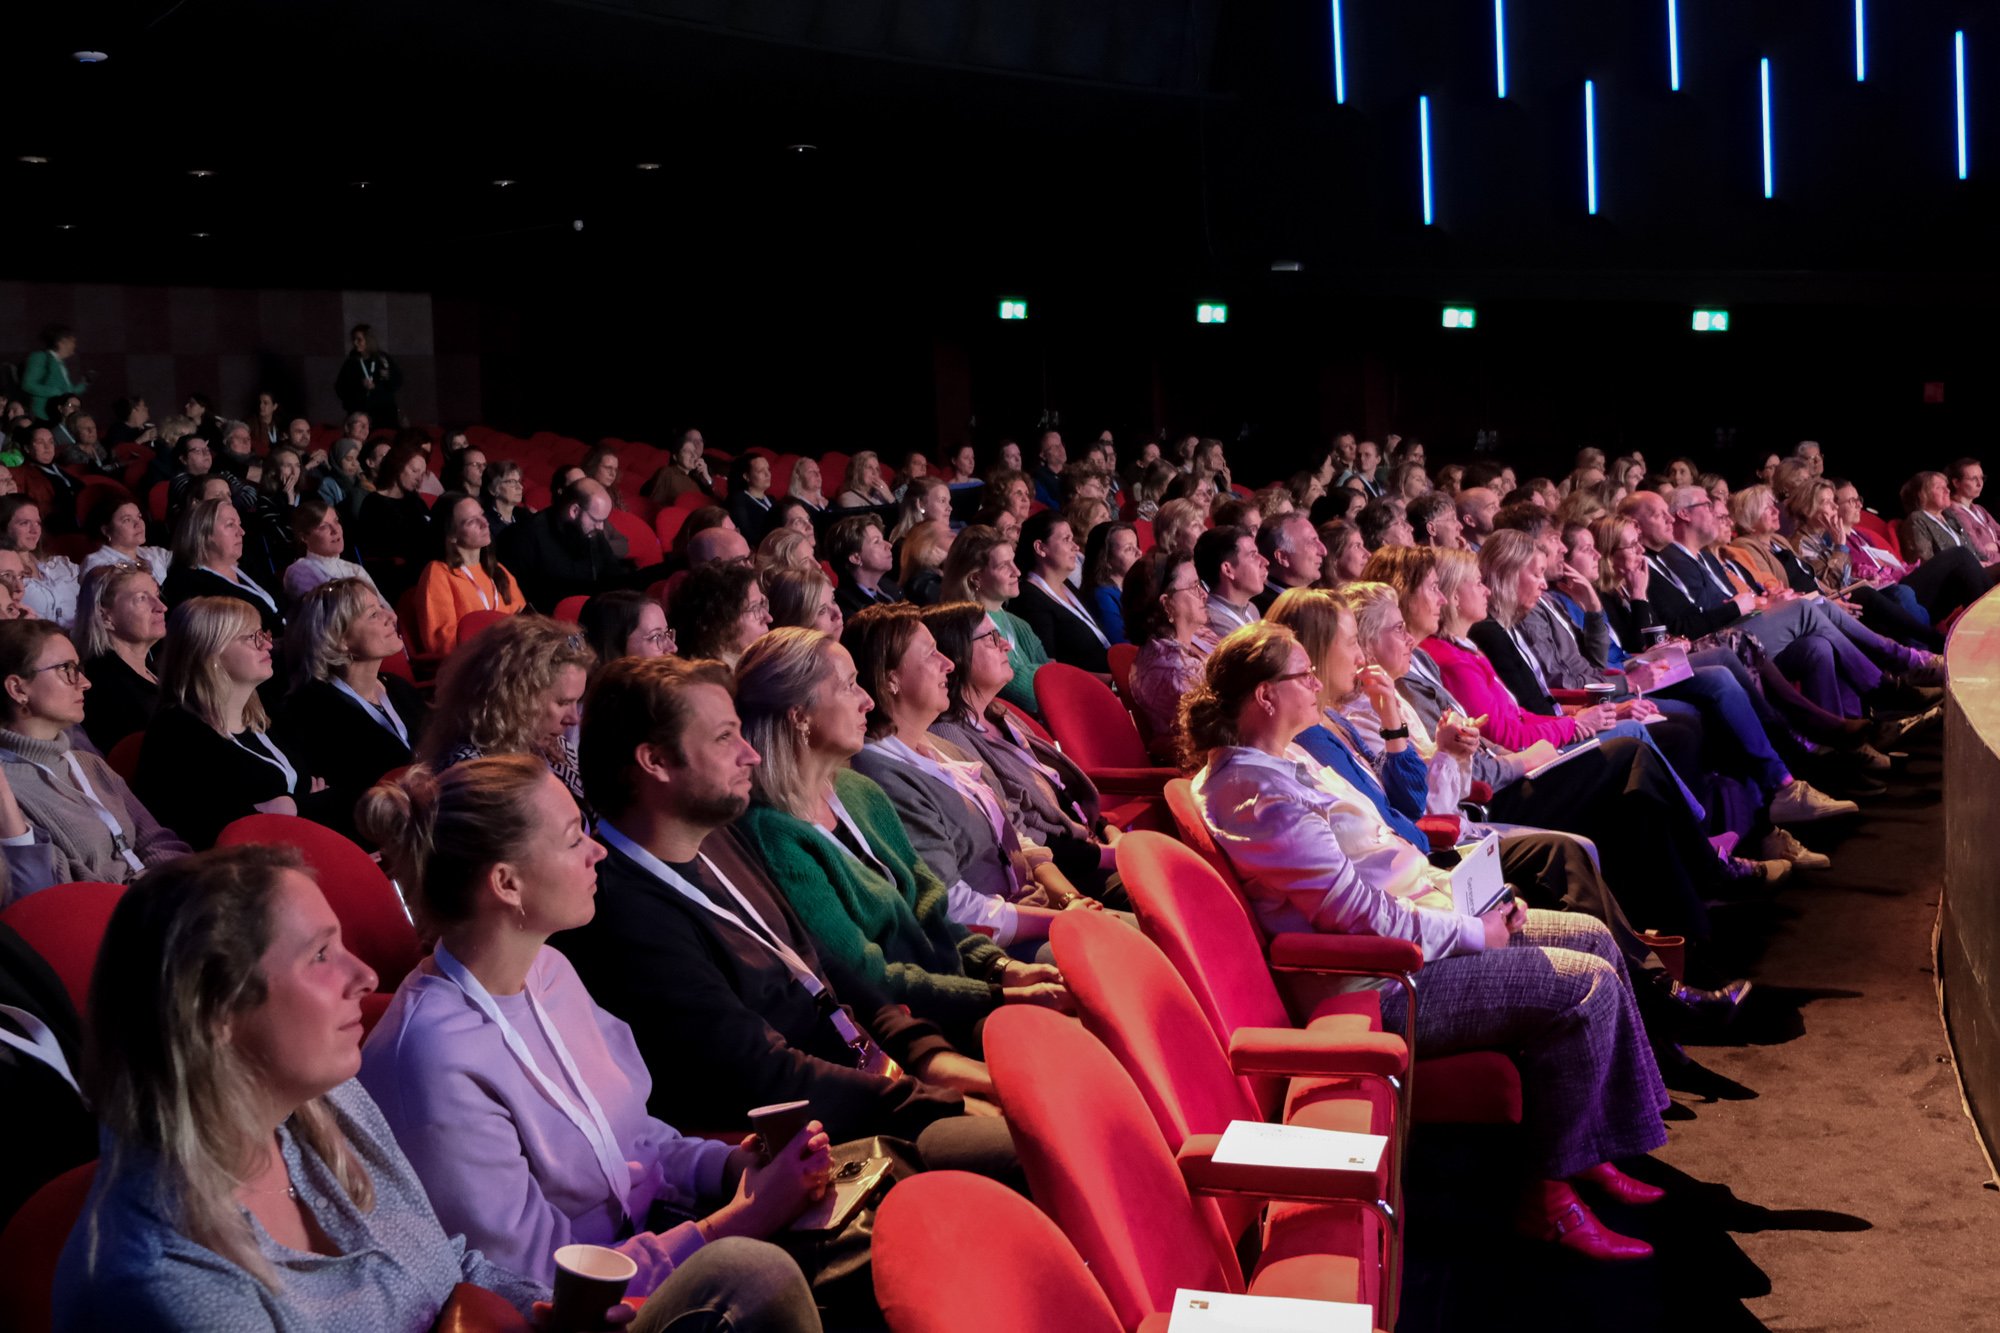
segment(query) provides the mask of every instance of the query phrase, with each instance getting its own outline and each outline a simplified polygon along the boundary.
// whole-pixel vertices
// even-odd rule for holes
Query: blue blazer
[[[1427,768],[1414,747],[1384,756],[1387,774],[1395,789],[1388,791],[1372,767],[1359,761],[1346,745],[1329,730],[1338,724],[1358,748],[1363,747],[1359,737],[1345,720],[1328,717],[1325,723],[1308,728],[1294,739],[1317,760],[1335,771],[1369,799],[1388,826],[1401,837],[1428,855],[1430,841],[1414,820],[1423,813],[1427,790]]]

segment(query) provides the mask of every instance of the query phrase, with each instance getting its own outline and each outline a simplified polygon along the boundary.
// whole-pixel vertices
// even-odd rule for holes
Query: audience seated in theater
[[[921,607],[935,604],[939,599],[942,583],[942,567],[956,536],[949,523],[943,520],[927,520],[914,526],[902,539],[897,570],[897,585],[906,600]]]
[[[592,919],[554,940],[601,1005],[630,1024],[637,1050],[651,1069],[676,1071],[653,1082],[648,1110],[665,1121],[712,1126],[738,1125],[753,1106],[807,1099],[835,1141],[887,1134],[914,1141],[926,1164],[1004,1174],[1014,1167],[1009,1136],[991,1101],[993,1086],[983,1063],[957,1052],[933,1023],[914,1017],[862,974],[823,952],[802,924],[755,845],[734,823],[748,804],[758,753],[744,739],[730,695],[734,677],[714,662],[627,659],[612,663],[593,687],[582,743],[589,789],[602,804],[598,835],[607,848]]]
[[[710,564],[727,563],[747,564],[751,562],[751,548],[743,535],[719,508],[710,506],[703,513],[720,515],[720,523],[703,527],[691,533],[684,530],[680,536],[677,554],[686,567],[692,568]]]
[[[1016,962],[989,939],[950,921],[946,885],[916,855],[895,811],[879,787],[847,766],[863,746],[870,699],[858,683],[852,659],[839,643],[808,629],[782,629],[764,636],[745,654],[737,672],[737,705],[746,738],[763,759],[753,772],[754,800],[740,820],[743,832],[758,848],[820,949],[945,1030],[962,1049],[976,1044],[976,1024],[1000,1003],[1033,1003],[1066,1009],[1071,1003],[1054,967]]]
[[[816,517],[825,514],[829,507],[828,499],[823,492],[823,475],[818,459],[802,456],[794,463],[787,487],[786,498],[795,500],[806,508],[810,516]]]
[[[595,482],[582,479],[563,489],[549,507],[509,526],[499,540],[497,555],[520,585],[530,607],[548,615],[563,598],[572,595],[588,595],[622,580],[628,571],[616,560],[604,535],[612,507],[609,494]]]
[[[1036,450],[1036,464],[1030,476],[1035,500],[1044,506],[1052,509],[1060,507],[1062,500],[1061,476],[1068,463],[1067,450],[1059,430],[1043,430],[1040,435]]]
[[[293,532],[304,552],[287,567],[284,578],[284,590],[288,605],[296,606],[316,587],[336,579],[360,579],[375,587],[374,580],[362,566],[343,557],[346,541],[344,526],[337,509],[316,496],[302,501],[292,514]]]
[[[175,562],[162,591],[170,609],[197,597],[226,597],[242,602],[253,611],[268,634],[275,637],[283,632],[284,620],[274,596],[243,571],[244,529],[240,516],[229,500],[208,498],[184,512],[176,529],[174,546]]]
[[[1195,543],[1193,558],[1195,570],[1208,591],[1205,606],[1207,632],[1211,643],[1242,626],[1262,618],[1261,611],[1252,599],[1262,592],[1267,581],[1268,565],[1253,534],[1238,525],[1218,525],[1203,533]]]
[[[1978,458],[1964,457],[1954,461],[1946,471],[1951,501],[1948,511],[1982,563],[1989,564],[2000,562],[2000,524],[1978,501],[1983,493],[1984,479],[1983,464]]]
[[[1059,661],[1108,677],[1108,637],[1067,582],[1080,560],[1081,550],[1068,521],[1052,509],[1035,512],[1024,524],[1018,549],[1028,555],[1017,593],[1006,606],[1037,637],[1050,660]]]
[[[121,899],[106,930],[90,1008],[126,1017],[95,1032],[95,1055],[84,1066],[85,1090],[103,1123],[105,1148],[94,1189],[56,1269],[55,1328],[430,1328],[462,1281],[492,1290],[526,1316],[549,1289],[494,1264],[445,1231],[386,1122],[354,1077],[360,1066],[360,1000],[376,986],[373,971],[343,947],[337,918],[293,851],[261,846],[220,850],[153,869]]]
[[[761,454],[744,453],[732,465],[728,490],[728,506],[735,525],[754,549],[774,524],[773,501],[769,493],[772,482],[771,461]]]
[[[487,610],[518,614],[527,605],[517,582],[495,555],[489,524],[479,501],[469,496],[454,495],[441,498],[433,533],[440,549],[439,557],[425,564],[415,583],[412,618],[417,651],[440,656],[457,647],[459,622],[474,611]]]
[[[294,761],[327,782],[328,821],[345,834],[353,831],[352,813],[359,796],[387,772],[411,764],[428,722],[429,708],[412,684],[381,671],[382,663],[404,648],[393,613],[370,584],[353,579],[324,583],[306,597],[287,632],[286,657],[292,684],[273,727],[273,737]]]
[[[671,459],[648,481],[646,497],[660,506],[671,505],[683,495],[695,491],[712,498],[714,494],[713,477],[703,456],[705,444],[700,430],[689,429],[675,446]]]
[[[488,755],[523,754],[540,759],[561,779],[581,806],[584,794],[571,735],[580,722],[582,698],[596,656],[575,626],[525,611],[492,625],[479,635],[477,651],[453,653],[439,673],[430,724],[416,749],[416,759],[437,771]]]
[[[940,596],[943,602],[967,600],[980,603],[1007,645],[1012,678],[1001,691],[1002,699],[1039,718],[1033,687],[1034,673],[1050,659],[1038,636],[1004,605],[1018,595],[1021,579],[1015,560],[1015,543],[990,527],[974,524],[960,530],[945,563]]]
[[[37,618],[50,620],[67,630],[74,622],[80,575],[79,567],[67,557],[51,554],[43,548],[44,526],[41,508],[25,495],[0,497],[0,544],[22,556],[26,577],[20,599]]]
[[[332,812],[324,781],[292,756],[267,731],[267,715],[258,689],[273,676],[271,636],[248,605],[232,597],[195,597],[171,612],[160,672],[160,707],[147,728],[133,788],[157,818],[197,849],[211,846],[222,828],[235,819],[256,812],[302,815],[327,823]]]
[[[500,460],[488,466],[482,485],[482,492],[490,527],[496,535],[509,531],[516,523],[529,517],[534,511],[524,503],[525,480],[520,464],[512,460]]]
[[[940,478],[922,477],[910,480],[906,489],[902,491],[896,520],[888,535],[892,544],[901,543],[908,533],[920,524],[934,521],[949,524],[952,516],[950,487]]]
[[[1092,528],[1085,543],[1080,596],[1111,644],[1128,642],[1121,601],[1124,576],[1141,555],[1137,533],[1132,524],[1121,521],[1106,521]]]
[[[612,590],[595,595],[585,603],[578,622],[597,659],[597,671],[616,659],[625,656],[652,657],[676,653],[677,643],[673,632],[668,626],[663,608],[653,598],[635,590]]]
[[[878,456],[873,450],[861,450],[853,454],[847,466],[844,486],[833,498],[833,508],[837,510],[866,507],[888,506],[895,504],[895,497],[882,478],[881,464]]]
[[[768,533],[755,551],[754,562],[760,570],[779,568],[819,568],[815,553],[816,539],[810,531],[802,532],[788,524],[779,524]],[[803,507],[796,507],[788,513],[804,514]]]
[[[1425,956],[1424,1018],[1418,1053],[1500,1047],[1523,1053],[1525,1151],[1536,1177],[1525,1192],[1517,1224],[1524,1234],[1596,1260],[1634,1259],[1652,1247],[1611,1231],[1596,1219],[1570,1182],[1628,1194],[1616,1159],[1647,1154],[1666,1142],[1661,1116],[1668,1103],[1616,944],[1604,924],[1580,914],[1530,910],[1515,899],[1479,918],[1457,913],[1443,878],[1414,846],[1377,853],[1343,843],[1339,785],[1291,739],[1316,721],[1321,705],[1310,661],[1290,632],[1264,623],[1240,630],[1218,646],[1185,710],[1187,753],[1203,762],[1193,789],[1204,819],[1239,876],[1263,928],[1369,934],[1414,941]],[[1380,994],[1385,1026],[1400,1029],[1404,996],[1391,987]]]
[[[1441,491],[1433,491],[1409,500],[1404,513],[1415,543],[1446,548],[1462,549],[1466,547],[1462,525],[1458,515],[1458,499]]]
[[[770,628],[797,627],[814,629],[837,639],[843,633],[845,618],[836,598],[833,584],[815,564],[803,567],[775,566],[766,568],[758,577],[769,603]]]
[[[8,880],[1,898],[9,902],[51,884],[82,880],[127,883],[146,867],[186,854],[189,846],[170,829],[161,826],[99,755],[72,745],[70,732],[83,722],[85,693],[91,688],[76,649],[58,627],[42,620],[0,621],[0,687],[5,690],[4,721],[0,721],[0,776],[9,793],[0,807],[0,846],[4,846]]]
[[[413,444],[397,444],[383,460],[376,489],[364,499],[356,526],[356,544],[376,583],[393,599],[413,585],[424,563],[430,559],[437,539],[431,528],[430,509],[418,491],[422,478],[429,475],[422,450]]]
[[[1044,848],[1034,847],[1031,857],[976,759],[929,732],[950,705],[947,680],[953,668],[936,643],[918,608],[902,604],[864,609],[846,628],[842,641],[855,663],[858,685],[870,698],[864,746],[853,758],[853,769],[876,783],[892,805],[917,856],[947,887],[946,913],[955,923],[986,935],[1016,957],[1051,962],[1046,936],[1058,909],[1080,902],[1095,907],[1065,880]]]
[[[1032,482],[1025,473],[1014,469],[1002,469],[989,474],[986,499],[975,521],[986,526],[995,526],[1000,514],[1005,513],[1018,523],[1026,520],[1035,502]]]
[[[35,502],[46,516],[52,529],[61,532],[77,531],[76,502],[82,483],[61,468],[56,456],[57,446],[52,431],[46,426],[36,426],[29,431],[23,449],[24,461],[13,469],[20,493]]]
[[[1253,599],[1261,612],[1265,611],[1285,589],[1310,587],[1321,578],[1328,553],[1309,515],[1295,510],[1268,521],[1257,535],[1257,548],[1266,565],[1266,582]]]
[[[1460,491],[1456,497],[1457,510],[1462,539],[1466,548],[1476,552],[1493,529],[1493,520],[1499,509],[1501,492],[1484,485],[1472,485]]]
[[[121,740],[146,728],[159,704],[159,681],[153,670],[152,652],[166,634],[166,608],[157,583],[143,565],[100,565],[85,573],[78,602],[76,641],[91,688],[85,697],[83,727],[92,744],[105,755]]]
[[[102,544],[85,558],[81,567],[83,574],[100,565],[138,562],[146,565],[156,582],[164,582],[170,570],[172,555],[167,548],[145,545],[146,523],[138,504],[116,492],[107,492],[97,499],[86,514],[85,533]]]
[[[362,468],[362,443],[343,436],[331,445],[328,460],[324,467],[308,473],[313,495],[335,509],[343,518],[352,521],[358,519],[362,504],[369,490]]]
[[[464,441],[461,434],[447,437],[445,456],[438,475],[440,494],[463,494],[484,500],[484,483],[489,464],[484,451],[462,443],[457,449],[451,446],[452,440]]]
[[[1173,736],[1178,726],[1179,700],[1198,681],[1202,662],[1217,640],[1207,609],[1210,595],[1191,555],[1157,547],[1143,555],[1127,573],[1120,599],[1133,640],[1140,645],[1130,676],[1131,701],[1157,736]]]
[[[1387,547],[1409,546],[1416,544],[1415,534],[1404,509],[1392,500],[1383,499],[1370,502],[1356,514],[1355,520],[1371,552]]]
[[[1009,821],[1020,835],[1053,855],[1055,867],[1069,884],[1092,897],[1121,907],[1129,905],[1114,871],[1113,847],[1119,831],[1103,819],[1098,789],[1058,747],[1020,726],[996,700],[1011,677],[1004,639],[976,602],[958,601],[927,609],[922,620],[952,669],[946,680],[947,706],[929,731],[983,765],[987,786],[1000,796]]]
[[[889,575],[894,563],[891,547],[885,536],[881,518],[873,513],[851,515],[835,521],[827,533],[824,545],[825,556],[837,577],[836,594],[843,614],[850,618],[864,606],[901,600],[901,590]]]
[[[1935,622],[1973,601],[1991,586],[1995,576],[1981,565],[1981,556],[1970,546],[1952,547],[1920,562],[1903,562],[1857,525],[1863,509],[1858,491],[1846,480],[1821,477],[1793,496],[1794,540],[1797,551],[1824,586],[1838,591],[1856,583],[1871,585]],[[1963,521],[1963,510],[1953,510]]]
[[[714,658],[734,666],[751,644],[772,627],[771,606],[755,571],[748,563],[720,562],[697,566],[680,579],[668,596],[666,615],[681,656],[691,659]]]
[[[652,1080],[626,1024],[600,1009],[548,937],[591,920],[602,847],[588,836],[575,802],[544,767],[518,755],[471,761],[436,777],[422,769],[370,791],[358,817],[438,941],[429,957],[407,976],[364,1047],[360,1076],[448,1230],[497,1264],[544,1284],[555,1281],[555,1252],[572,1242],[609,1246],[638,1265],[626,1295],[649,1298],[639,1322],[656,1326],[703,1311],[761,1329],[816,1330],[820,1325],[805,1279],[791,1256],[765,1241],[822,1193],[830,1173],[829,1139],[816,1120],[761,1160],[761,1142],[686,1138],[645,1111]]]
[[[1863,624],[1882,636],[1937,652],[1943,648],[1943,636],[1932,627],[1914,592],[1897,585],[1895,594],[1861,584],[1823,587],[1794,544],[1780,529],[1788,525],[1796,531],[1800,515],[1792,513],[1790,525],[1772,488],[1753,485],[1731,496],[1728,508],[1736,538],[1725,543],[1722,552],[1749,571],[1754,589],[1766,595],[1825,596],[1830,606],[1861,618]],[[1810,506],[1817,479],[1805,479],[1790,495],[1802,507]]]
[[[1320,579],[1312,586],[1333,589],[1359,579],[1369,557],[1369,551],[1358,526],[1348,519],[1334,519],[1320,525],[1316,530],[1327,553],[1323,560]]]
[[[1899,532],[1901,553],[1905,560],[1921,563],[1944,551],[1971,544],[1956,514],[1952,512],[1950,484],[1942,472],[1924,471],[1913,475],[1903,486],[1900,497],[1905,513]]]

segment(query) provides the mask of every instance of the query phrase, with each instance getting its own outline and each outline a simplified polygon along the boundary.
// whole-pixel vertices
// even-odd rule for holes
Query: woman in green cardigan
[[[1015,559],[1015,542],[991,527],[975,524],[963,528],[955,537],[942,569],[941,602],[977,601],[1009,645],[1009,660],[1014,676],[1000,691],[998,697],[1040,719],[1033,684],[1036,671],[1050,660],[1042,642],[1028,624],[1002,606],[1020,593],[1020,574]]]
[[[745,736],[763,758],[753,773],[755,800],[740,822],[831,966],[860,974],[917,1014],[969,1039],[976,1024],[1001,1003],[1034,1003],[1069,1011],[1072,1005],[1057,968],[1015,961],[985,937],[952,923],[947,914],[947,887],[915,854],[888,799],[877,785],[847,767],[863,746],[871,700],[858,683],[853,660],[837,641],[814,629],[786,628],[769,632],[748,648],[737,668],[737,705]]]

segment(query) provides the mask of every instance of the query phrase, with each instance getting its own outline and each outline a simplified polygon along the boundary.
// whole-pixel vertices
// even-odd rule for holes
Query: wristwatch
[[[1380,733],[1381,738],[1385,741],[1408,739],[1411,733],[1410,729],[1407,725],[1402,727],[1390,729],[1383,729]]]

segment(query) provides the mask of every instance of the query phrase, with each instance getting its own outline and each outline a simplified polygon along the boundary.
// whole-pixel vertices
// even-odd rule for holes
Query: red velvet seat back
[[[984,1047],[1033,1195],[1071,1241],[1108,1296],[1123,1328],[1136,1328],[1146,1315],[1168,1309],[1176,1287],[1242,1292],[1242,1275],[1233,1257],[1220,1258],[1207,1229],[1201,1224],[1173,1157],[1141,1095],[1111,1053],[1076,1022],[1051,1010],[1008,1005],[987,1020]]]
[[[574,624],[579,623],[583,608],[589,600],[588,595],[578,594],[565,597],[559,600],[554,609],[553,619]]]
[[[663,558],[662,545],[653,527],[635,513],[614,508],[609,515],[610,526],[626,537],[631,558],[640,569],[649,568],[660,563]]]
[[[126,887],[112,883],[80,881],[52,886],[21,899],[0,912],[0,920],[16,931],[55,972],[80,1015],[87,1015],[90,982],[105,928]]]
[[[1062,1330],[1066,1333],[1124,1333],[1109,1300],[1069,1241],[1036,1206],[997,1181],[963,1172],[936,1170],[901,1181],[884,1198],[877,1215],[871,1258],[877,1299],[892,1333],[1017,1333],[1021,1330]]]
[[[18,1333],[47,1333],[52,1324],[54,1272],[59,1256],[79,1218],[93,1181],[97,1162],[78,1165],[43,1186],[21,1208],[0,1233],[0,1326]]]
[[[391,993],[423,954],[418,937],[398,891],[376,862],[356,844],[335,831],[297,816],[259,813],[237,819],[221,830],[216,846],[260,845],[289,846],[299,850],[340,922],[344,946],[377,972],[379,992]]]
[[[1034,684],[1037,705],[1048,728],[1070,758],[1087,771],[1095,769],[1151,767],[1152,761],[1123,703],[1096,677],[1082,669],[1053,661],[1035,671]]]

